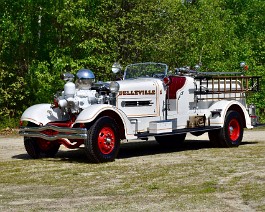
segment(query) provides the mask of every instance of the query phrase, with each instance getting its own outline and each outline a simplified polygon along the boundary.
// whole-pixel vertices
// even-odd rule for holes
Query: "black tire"
[[[225,118],[224,125],[222,129],[209,132],[209,136],[210,140],[220,147],[237,147],[241,144],[243,136],[243,132],[244,132],[242,117],[240,115],[237,111],[228,111]]]
[[[59,143],[55,141],[49,142],[48,140],[48,148],[42,149],[41,148],[41,153],[42,153],[46,156],[44,157],[48,157],[52,158],[55,157],[55,156],[59,150],[60,146],[60,143]]]
[[[27,152],[33,159],[37,159],[41,157],[42,153],[45,157],[54,157],[58,151],[60,147],[60,145],[58,142],[54,141],[52,142],[48,141],[38,138],[33,138],[25,137],[24,140],[24,145]]]
[[[169,135],[163,136],[155,136],[156,141],[162,146],[165,147],[181,147],[179,146],[183,145],[184,141],[185,141],[186,133],[184,133],[182,134]]]
[[[24,139],[24,145],[26,150],[28,154],[28,155],[34,159],[38,159],[40,156],[41,151],[40,150],[39,146],[36,140],[38,139],[26,137]]]
[[[119,134],[118,127],[114,119],[110,118],[110,117],[105,116],[100,118],[88,129],[88,137],[86,141],[85,139],[85,151],[89,160],[92,162],[97,163],[109,162],[114,161],[119,151],[120,147],[120,138]]]
[[[60,143],[56,141],[49,141],[39,138],[24,137],[24,145],[27,152],[30,156],[34,159],[40,158],[42,154],[46,157],[54,157],[57,153],[60,147]],[[39,125],[29,122],[28,125],[30,127],[36,127]]]

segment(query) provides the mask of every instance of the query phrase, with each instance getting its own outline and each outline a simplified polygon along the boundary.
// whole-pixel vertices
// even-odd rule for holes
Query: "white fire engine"
[[[106,162],[115,160],[120,147],[120,140],[125,139],[129,140],[138,139],[145,140],[153,136],[160,145],[176,146],[183,142],[187,133],[197,136],[207,132],[210,140],[218,147],[236,147],[241,144],[244,128],[251,128],[258,123],[254,105],[246,106],[246,92],[259,91],[260,77],[238,75],[238,73],[213,73],[198,72],[198,70],[191,70],[187,67],[176,69],[175,73],[169,73],[167,65],[162,63],[148,63],[128,64],[124,72],[123,78],[117,81],[94,83],[95,77],[92,71],[87,69],[82,69],[77,72],[75,84],[73,75],[69,73],[61,75],[65,81],[64,90],[56,96],[53,104],[38,104],[30,107],[23,113],[21,120],[20,135],[24,136],[24,143],[27,153],[33,158],[38,158],[42,155],[53,157],[57,153],[61,144],[70,149],[77,148],[83,145],[89,160],[93,162]],[[112,68],[114,73],[120,72],[120,65],[115,63]]]

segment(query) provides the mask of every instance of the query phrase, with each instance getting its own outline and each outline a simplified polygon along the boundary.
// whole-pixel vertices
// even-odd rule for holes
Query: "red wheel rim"
[[[106,154],[108,154],[112,152],[115,146],[115,137],[113,129],[109,127],[105,127],[100,130],[98,138],[98,145],[101,152],[101,153]]]
[[[229,122],[228,129],[229,136],[232,141],[236,141],[239,138],[240,134],[240,126],[237,120],[235,119],[233,119]]]
[[[44,139],[38,139],[37,141],[40,149],[43,151],[49,150],[51,145],[51,142],[43,140]]]

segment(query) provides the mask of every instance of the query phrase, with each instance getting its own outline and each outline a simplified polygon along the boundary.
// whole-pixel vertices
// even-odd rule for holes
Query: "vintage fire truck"
[[[33,158],[38,158],[42,155],[52,157],[58,152],[60,145],[73,149],[83,145],[89,161],[96,163],[114,161],[120,148],[121,140],[130,140],[137,139],[146,140],[150,137],[155,138],[160,145],[175,147],[183,142],[187,133],[197,136],[207,132],[214,145],[220,147],[238,147],[242,140],[244,128],[251,128],[259,123],[255,111],[255,105],[246,105],[246,95],[250,92],[259,91],[260,77],[256,76],[245,76],[241,73],[213,73],[200,72],[196,69],[192,70],[187,67],[169,71],[167,64],[149,62],[127,65],[122,78],[116,81],[104,82],[95,82],[95,74],[89,69],[80,69],[75,76],[69,73],[63,74],[62,78],[66,81],[63,92],[55,96],[54,104],[38,104],[30,107],[22,114],[19,134],[24,137],[24,143],[27,153]],[[114,73],[120,72],[120,65],[115,63],[112,68]],[[243,62],[241,67],[245,67]]]

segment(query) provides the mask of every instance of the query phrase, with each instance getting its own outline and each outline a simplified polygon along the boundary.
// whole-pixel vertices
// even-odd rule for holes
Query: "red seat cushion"
[[[171,76],[169,77],[171,81],[171,82],[168,89],[169,89],[168,96],[169,94],[168,98],[171,99],[176,99],[176,92],[183,87],[186,81],[186,78],[185,77],[175,76]]]

